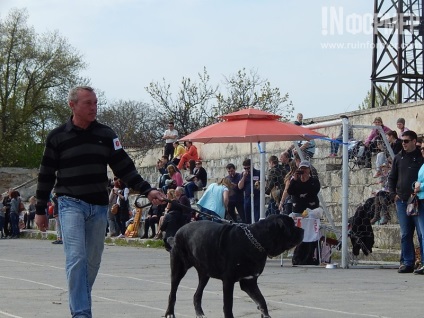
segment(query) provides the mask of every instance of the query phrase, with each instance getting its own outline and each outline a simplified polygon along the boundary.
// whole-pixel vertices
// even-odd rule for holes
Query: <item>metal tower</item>
[[[381,105],[385,105],[410,102],[423,100],[424,92],[424,76],[423,33],[424,0],[375,0],[374,7],[372,72],[371,77],[372,84],[371,91],[371,100],[373,108]]]

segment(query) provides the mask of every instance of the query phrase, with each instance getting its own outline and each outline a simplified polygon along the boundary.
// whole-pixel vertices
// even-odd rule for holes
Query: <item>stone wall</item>
[[[397,129],[396,124],[397,118],[402,117],[406,119],[406,126],[410,129],[422,134],[424,130],[421,126],[424,114],[424,102],[411,103],[384,107],[376,109],[360,110],[346,113],[323,117],[306,119],[306,123],[312,120],[316,123],[324,122],[339,119],[341,115],[345,115],[349,117],[349,121],[355,125],[372,125],[374,118],[378,116],[382,118],[385,125],[393,129]],[[251,145],[247,143],[235,144],[208,144],[194,143],[198,148],[200,155],[205,162],[204,166],[208,173],[209,180],[214,181],[226,175],[225,165],[232,161],[240,171],[242,161],[250,155],[250,149]],[[153,183],[157,182],[157,173],[155,167],[157,159],[161,157],[163,149],[154,149],[148,152],[146,156],[140,159],[136,152],[128,151],[135,159],[136,165],[142,175],[148,180]],[[271,142],[266,144],[267,158],[271,155],[278,155],[290,146],[291,142],[280,141],[282,142]],[[316,140],[317,148],[314,158],[324,158],[329,154],[330,142],[322,140]],[[340,127],[329,127],[315,130],[331,138],[336,137],[339,133]],[[257,144],[252,144],[253,162],[255,167],[259,169],[259,150]],[[369,133],[370,129],[355,129],[354,134],[355,139],[364,139]],[[307,110],[304,110],[304,115],[307,116]]]

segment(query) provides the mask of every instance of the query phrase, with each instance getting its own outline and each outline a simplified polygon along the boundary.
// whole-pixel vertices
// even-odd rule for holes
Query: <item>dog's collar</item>
[[[255,239],[253,235],[245,224],[238,223],[237,226],[244,230],[244,232],[247,237],[254,246],[261,252],[266,252],[265,250],[259,242]]]

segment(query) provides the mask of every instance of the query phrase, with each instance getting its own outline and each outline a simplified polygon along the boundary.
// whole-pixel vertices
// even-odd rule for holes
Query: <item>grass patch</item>
[[[106,238],[105,240],[105,244],[113,244],[117,246],[130,246],[134,247],[153,248],[164,248],[165,246],[163,240],[154,240],[126,239],[116,239]]]

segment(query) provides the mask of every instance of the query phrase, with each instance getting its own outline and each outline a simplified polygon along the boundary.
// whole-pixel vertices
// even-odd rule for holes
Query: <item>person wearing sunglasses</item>
[[[260,171],[251,167],[251,160],[246,158],[243,162],[243,170],[242,177],[238,184],[238,188],[244,192],[244,207],[246,223],[251,224],[252,223],[251,210],[251,195],[252,191],[251,186],[251,178],[253,178],[253,182],[254,186],[253,188],[254,200],[254,222],[259,221],[260,213],[260,192],[259,187],[255,186],[260,179]]]
[[[421,259],[423,259],[423,243],[422,228],[424,231],[424,211],[418,215],[410,216],[406,214],[407,202],[414,190],[411,186],[417,179],[418,173],[424,162],[420,149],[416,148],[417,134],[413,131],[409,130],[402,134],[402,145],[403,149],[394,157],[392,167],[388,179],[388,184],[389,192],[395,203],[400,227],[401,239],[401,258],[398,273],[410,273],[414,272],[415,256],[413,239],[415,230],[417,230],[418,238],[421,246],[420,250],[421,254]]]

